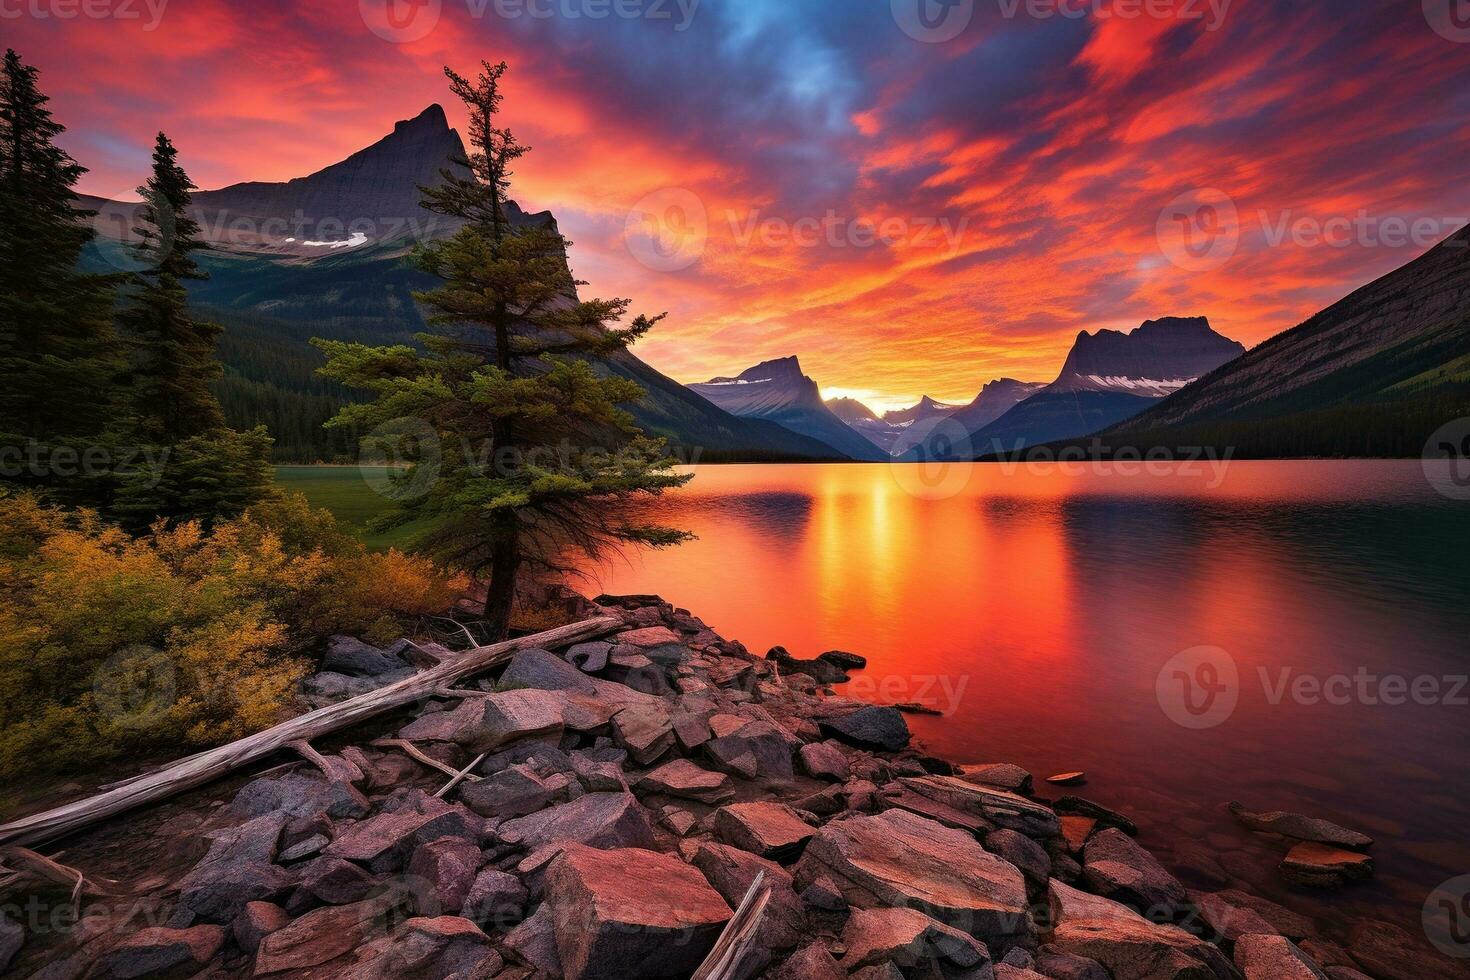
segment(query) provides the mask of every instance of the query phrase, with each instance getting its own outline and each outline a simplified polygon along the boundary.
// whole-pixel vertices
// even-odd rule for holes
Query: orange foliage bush
[[[313,511],[299,495],[270,501],[206,533],[196,522],[155,529],[140,539],[102,523],[92,512],[49,507],[28,496],[0,499],[0,772],[8,777],[107,760],[127,753],[216,744],[268,726],[292,710],[295,687],[309,667],[305,654],[335,632],[383,642],[402,634],[405,619],[446,610],[455,595],[450,583],[426,560],[396,552],[370,554],[324,511]]]

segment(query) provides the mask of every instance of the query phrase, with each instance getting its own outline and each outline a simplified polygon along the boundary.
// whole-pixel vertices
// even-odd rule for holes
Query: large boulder
[[[1033,785],[1033,774],[1018,766],[1007,763],[982,763],[960,767],[959,777],[969,782],[1005,789],[1018,793],[1030,793]]]
[[[175,885],[179,891],[178,908],[184,925],[199,921],[227,926],[251,901],[274,901],[284,896],[293,883],[291,874],[274,864],[279,837],[287,819],[284,814],[259,817],[217,834],[204,858]]]
[[[383,812],[346,829],[325,849],[326,855],[364,864],[378,874],[399,869],[418,845],[443,837],[457,837],[471,841],[478,840],[483,822],[465,808],[430,799],[419,806],[409,806],[390,812]]]
[[[733,912],[698,870],[671,856],[637,848],[602,850],[571,846],[554,862],[546,874],[544,903],[551,908],[560,964],[566,980],[621,980],[626,977],[684,977],[692,973],[709,951]]]
[[[813,828],[805,822],[789,807],[781,803],[761,801],[728,805],[720,808],[714,813],[713,826],[715,834],[726,843],[765,858],[781,861],[795,858],[814,833]]]
[[[564,692],[533,690],[513,690],[468,698],[454,710],[423,715],[400,731],[399,737],[411,741],[433,741],[457,744],[473,753],[488,752],[522,738],[543,738],[554,741],[560,737],[565,723],[565,708],[568,698]]]
[[[995,826],[1042,838],[1057,836],[1060,832],[1060,820],[1050,808],[1008,791],[969,782],[960,777],[932,776],[904,777],[898,781],[904,788],[980,818]]]
[[[1296,940],[1314,936],[1318,933],[1315,924],[1309,919],[1263,898],[1239,890],[1231,889],[1213,893],[1189,892],[1190,901],[1199,910],[1202,921],[1213,931],[1211,939],[1234,941],[1246,934],[1279,935]]]
[[[232,933],[238,946],[247,953],[253,956],[256,952],[262,939],[266,936],[285,927],[291,920],[286,911],[276,904],[264,902],[250,902],[232,924]]]
[[[520,688],[552,691],[565,690],[588,695],[596,695],[597,685],[575,666],[547,651],[539,649],[529,649],[517,653],[501,677],[499,683],[502,688]]]
[[[655,793],[711,804],[719,804],[733,797],[735,792],[728,775],[704,769],[689,760],[680,758],[666,763],[641,778],[637,784],[640,791]]]
[[[378,879],[353,862],[335,857],[321,856],[296,869],[299,883],[287,906],[288,911],[298,913],[319,905],[346,905],[361,901],[373,894],[378,887]]]
[[[848,758],[836,744],[829,741],[805,744],[801,746],[798,755],[803,769],[810,777],[844,783],[851,775],[851,768]]]
[[[482,860],[481,850],[474,842],[454,837],[446,837],[420,845],[414,852],[408,863],[408,873],[415,913],[420,916],[434,917],[459,914],[464,906]]]
[[[747,779],[781,783],[790,781],[795,775],[792,760],[794,741],[790,734],[771,722],[762,720],[746,720],[727,734],[721,734],[721,728],[713,725],[716,736],[702,747],[715,767]]]
[[[907,722],[899,711],[890,707],[868,706],[848,714],[822,720],[819,725],[823,734],[860,748],[890,751],[899,751],[908,745],[910,738]]]
[[[1148,913],[1150,918],[1167,917],[1186,906],[1188,899],[1183,885],[1161,865],[1155,857],[1118,829],[1109,829],[1092,837],[1085,846],[1083,854],[1084,879],[1089,887],[1100,894],[1128,904]]]
[[[612,717],[614,735],[618,745],[625,749],[636,763],[643,766],[651,763],[666,753],[675,744],[672,723],[668,710],[660,703],[636,704],[625,708]]]
[[[847,980],[848,974],[821,942],[817,940],[794,953],[782,963],[766,974],[767,980]]]
[[[412,673],[410,665],[397,656],[349,636],[334,636],[329,641],[323,664],[323,670],[354,677],[377,678],[391,674],[405,676],[405,672]]]
[[[463,902],[462,912],[464,916],[489,929],[507,929],[522,920],[528,897],[527,889],[518,877],[492,867],[485,867],[477,874]]]
[[[912,907],[984,941],[1006,945],[1030,931],[1026,886],[1020,870],[987,851],[970,835],[904,811],[890,810],[880,814],[829,822],[813,836],[796,868],[796,884],[800,889],[825,876],[838,886],[847,902],[855,908]]]
[[[380,900],[369,900],[352,905],[324,907],[308,913],[262,939],[256,955],[254,975],[263,976],[288,971],[304,971],[330,962],[344,956],[381,932],[383,927],[382,917],[386,910]]]
[[[1233,802],[1228,805],[1228,809],[1238,822],[1249,829],[1257,832],[1274,834],[1298,840],[1354,850],[1362,850],[1372,846],[1374,840],[1366,835],[1340,826],[1330,821],[1287,812],[1266,812],[1256,813],[1248,811],[1239,803]]]
[[[908,908],[883,908],[879,909],[856,909],[850,914],[841,938],[847,950],[842,963],[849,971],[890,962],[909,969],[925,967],[937,971],[941,962],[962,969],[973,969],[989,962],[989,952],[985,945],[966,933],[937,921],[920,911]]]
[[[180,973],[187,975],[203,970],[223,947],[226,936],[225,929],[214,925],[199,925],[184,930],[158,927],[144,929],[128,937],[103,955],[100,963],[103,975],[118,978],[159,977]]]
[[[550,844],[580,844],[595,848],[652,848],[654,844],[652,821],[646,809],[630,793],[590,793],[571,802],[503,823],[497,832],[502,841],[534,852]]]
[[[514,764],[476,783],[461,784],[460,799],[474,812],[485,817],[515,818],[539,811],[555,804],[567,802],[572,798],[574,780],[565,773],[557,772],[541,775],[532,764]]]
[[[1325,973],[1304,953],[1289,940],[1277,935],[1244,935],[1235,942],[1234,961],[1247,980],[1327,980]]]
[[[1175,926],[1154,924],[1140,916],[1129,918],[1066,921],[1053,931],[1050,944],[1059,952],[1101,964],[1114,980],[1237,980],[1236,972],[1218,948]]]
[[[469,920],[455,916],[411,918],[392,934],[380,937],[360,954],[361,965],[356,965],[342,980],[401,980],[406,977],[424,980],[448,980],[462,978],[486,978],[499,975],[504,960],[490,945],[489,937]]]
[[[328,780],[319,773],[313,771],[258,778],[242,787],[228,806],[226,812],[248,819],[268,815],[282,814],[294,818],[305,818],[323,815],[332,819],[360,818],[369,812],[369,802],[355,787],[343,780]]]
[[[686,661],[690,655],[689,649],[685,647],[679,635],[664,626],[652,626],[615,635],[611,638],[615,652],[620,648],[631,648],[655,663],[667,666],[676,666]]]
[[[805,937],[805,909],[802,899],[796,894],[791,873],[773,862],[740,849],[712,842],[702,842],[697,847],[691,861],[733,909],[739,906],[758,874],[763,874],[763,883],[771,888],[771,895],[760,929],[760,945],[768,949],[783,950],[793,948]]]
[[[1051,874],[1052,862],[1045,848],[1030,837],[1014,830],[999,829],[987,834],[984,842],[987,850],[1001,857],[1021,870],[1028,884],[1035,889],[1045,888]]]

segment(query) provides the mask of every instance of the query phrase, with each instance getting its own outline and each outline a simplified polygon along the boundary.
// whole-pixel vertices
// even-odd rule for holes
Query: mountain
[[[1023,382],[1012,379],[999,379],[986,384],[972,402],[952,414],[951,418],[967,432],[975,432],[999,418],[1012,408],[1047,386],[1042,382]]]
[[[844,397],[826,400],[825,405],[840,419],[850,425],[862,422],[879,422],[878,416],[866,404],[856,399]]]
[[[1140,414],[1161,399],[1246,352],[1244,346],[1215,332],[1206,318],[1166,318],[1146,322],[1130,334],[1109,330],[1079,334],[1057,380],[969,435],[970,450],[981,456],[1088,435]]]
[[[420,208],[418,186],[436,184],[464,150],[459,134],[449,126],[443,110],[435,104],[369,147],[306,177],[278,183],[250,182],[193,194],[194,212],[214,250],[199,258],[211,278],[190,284],[190,301],[228,327],[219,349],[227,372],[217,386],[232,426],[266,423],[281,434],[278,459],[302,461],[341,458],[346,447],[340,437],[321,433],[319,424],[356,395],[312,375],[322,356],[308,342],[316,336],[376,344],[409,342],[427,327],[411,294],[437,282],[407,261],[408,248],[418,239],[448,237],[458,225]],[[768,421],[733,417],[647,365],[629,352],[605,361],[605,369],[640,383],[649,394],[629,409],[645,431],[667,438],[685,458],[772,460],[845,459],[828,445]],[[133,268],[137,263],[122,243],[132,241],[136,204],[85,197],[81,205],[99,212],[94,222],[101,236],[90,250],[90,263],[102,269]],[[511,202],[507,211],[513,224],[555,222],[550,212],[527,214]]]
[[[918,404],[907,409],[892,411],[885,413],[882,420],[892,425],[905,425],[936,418],[949,417],[963,406],[940,403],[924,395]]]
[[[1466,227],[1410,263],[1360,289],[1296,327],[1269,340],[1132,419],[1103,433],[1110,444],[1229,447],[1238,456],[1421,456],[1432,433],[1449,422],[1470,416],[1470,227]]]
[[[718,377],[704,383],[688,385],[690,389],[731,414],[744,418],[755,418],[773,421],[794,432],[816,439],[842,454],[856,460],[887,460],[887,455],[834,414],[822,400],[817,383],[802,372],[798,359],[793,356],[761,363],[734,377]]]

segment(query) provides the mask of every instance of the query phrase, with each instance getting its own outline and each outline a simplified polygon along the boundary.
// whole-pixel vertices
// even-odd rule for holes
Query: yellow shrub
[[[274,723],[293,708],[294,687],[310,666],[306,654],[333,633],[348,633],[383,643],[401,634],[406,620],[448,608],[453,590],[428,561],[399,553],[370,554],[322,511],[314,511],[299,497],[275,501],[206,533],[191,522],[137,539],[100,523],[93,514],[48,507],[24,496],[0,499],[0,775],[8,776],[106,760],[128,752],[204,746],[234,739]]]

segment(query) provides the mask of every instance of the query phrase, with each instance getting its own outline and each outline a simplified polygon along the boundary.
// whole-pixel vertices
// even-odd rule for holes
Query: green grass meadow
[[[313,506],[325,509],[350,526],[370,548],[381,551],[393,547],[402,549],[417,531],[416,525],[410,524],[384,532],[376,532],[366,529],[370,520],[389,509],[392,502],[375,490],[372,482],[384,479],[389,471],[388,467],[307,465],[276,466],[276,481],[284,490],[302,493]]]

